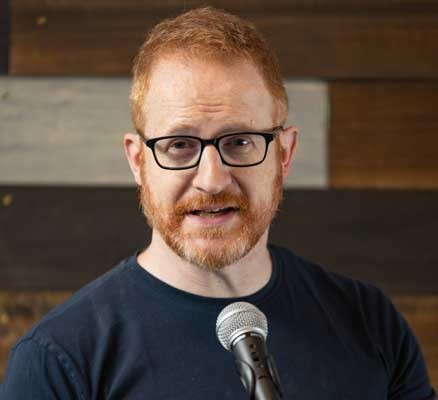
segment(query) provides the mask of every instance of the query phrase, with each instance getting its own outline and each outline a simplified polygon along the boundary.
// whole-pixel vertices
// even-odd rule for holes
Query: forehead
[[[251,62],[244,60],[238,60],[227,64],[219,62],[179,57],[174,55],[162,58],[154,65],[150,79],[144,105],[147,136],[156,136],[166,133],[175,126],[181,125],[188,126],[193,126],[193,131],[197,130],[213,134],[223,126],[245,126],[257,129],[265,129],[270,128],[273,122],[274,104],[272,97],[256,67]]]

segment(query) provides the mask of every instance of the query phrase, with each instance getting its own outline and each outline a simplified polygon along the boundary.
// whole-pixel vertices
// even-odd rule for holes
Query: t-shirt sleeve
[[[53,400],[57,399],[70,400],[85,400],[86,397],[80,387],[77,375],[65,356],[58,352],[57,349],[49,344],[43,344],[33,339],[25,339],[17,344],[13,349],[10,355],[3,382],[0,386],[0,400],[28,400],[31,398],[34,400]]]
[[[392,370],[390,389],[390,400],[415,400],[419,399],[430,400],[435,399],[435,393],[431,387],[424,359],[418,342],[406,321],[399,314],[400,322],[402,328],[398,353],[396,353]]]
[[[366,310],[369,332],[385,367],[389,378],[388,400],[432,400],[437,398],[435,392],[431,387],[423,355],[418,342],[414,334],[405,319],[392,303],[380,290],[373,288],[370,296],[366,300],[367,305]]]

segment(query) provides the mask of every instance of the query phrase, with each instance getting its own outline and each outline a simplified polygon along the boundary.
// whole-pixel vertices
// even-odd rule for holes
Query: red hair
[[[240,60],[248,60],[254,64],[260,73],[267,88],[273,97],[276,110],[275,124],[283,124],[286,120],[288,105],[287,95],[282,80],[276,55],[273,50],[252,24],[235,15],[210,7],[205,7],[192,10],[171,19],[164,20],[153,28],[140,48],[134,60],[133,69],[133,79],[130,98],[131,114],[134,125],[138,132],[142,133],[145,123],[144,102],[153,65],[161,56],[176,53],[182,54],[189,57],[200,57],[222,63]]]

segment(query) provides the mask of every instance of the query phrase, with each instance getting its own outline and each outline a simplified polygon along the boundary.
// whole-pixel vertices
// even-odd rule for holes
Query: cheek
[[[242,169],[242,171],[238,171],[235,175],[241,191],[246,195],[252,204],[265,203],[267,198],[272,197],[272,186],[276,175],[275,160],[268,159],[268,155],[263,163],[257,166]]]
[[[186,190],[190,182],[190,178],[188,173],[183,171],[178,171],[166,170],[159,167],[151,154],[151,157],[146,157],[144,166],[143,179],[144,184],[148,185],[149,190],[155,203],[165,206],[172,206],[175,202],[179,200]]]

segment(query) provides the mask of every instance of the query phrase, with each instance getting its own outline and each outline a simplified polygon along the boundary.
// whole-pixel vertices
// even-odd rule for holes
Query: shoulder
[[[0,398],[21,400],[28,399],[31,392],[34,398],[50,400],[61,398],[66,400],[71,399],[79,399],[84,400],[88,398],[85,388],[85,381],[73,362],[64,352],[59,350],[56,345],[29,337],[22,340],[11,352],[2,385],[0,385]]]
[[[381,290],[373,284],[331,271],[327,268],[319,264],[298,255],[286,248],[279,246],[271,246],[271,250],[281,265],[281,269],[285,279],[294,281],[295,286],[303,287],[310,291],[317,292],[319,297],[327,295],[331,297],[334,295],[344,298],[354,299],[365,304],[368,300],[387,299]]]
[[[27,332],[16,344],[13,349],[23,344],[35,343],[47,349],[52,348],[60,352],[61,348],[68,353],[68,347],[74,348],[76,353],[78,349],[92,352],[96,345],[97,338],[105,333],[122,312],[121,308],[126,302],[130,291],[129,287],[131,279],[129,275],[129,262],[130,258],[126,258],[109,271],[80,289],[67,300],[52,310]]]
[[[409,325],[384,292],[373,284],[335,273],[315,263],[298,256],[288,249],[275,247],[274,252],[282,264],[283,278],[287,285],[291,286],[301,306],[316,310],[331,321],[343,338],[349,337],[366,348],[372,348],[374,353],[380,360],[387,373],[389,381],[389,398],[393,398],[396,393],[402,393],[401,399],[433,399],[433,391],[430,386],[424,361],[419,345]]]
[[[126,287],[129,282],[129,266],[128,262],[130,258],[127,258],[115,266],[109,271],[83,287],[76,292],[67,300],[52,310],[40,321],[33,327],[29,334],[32,335],[37,332],[56,327],[57,325],[67,323],[71,324],[75,321],[78,322],[82,319],[86,319],[103,316],[106,310],[112,308],[113,303],[118,303],[120,299],[126,292]]]
[[[387,295],[379,288],[371,283],[336,273],[316,263],[299,256],[285,248],[275,246],[274,250],[281,261],[284,279],[292,283],[296,292],[303,295],[308,294],[322,305],[332,312],[348,311],[361,318],[368,328],[377,328],[380,323],[387,327],[392,315],[397,320],[401,317]]]
[[[11,350],[10,361],[8,362],[9,374],[5,377],[11,390],[18,390],[19,385],[13,385],[14,381],[21,382],[24,378],[17,371],[27,371],[26,375],[36,376],[41,382],[41,387],[53,387],[57,382],[61,384],[57,390],[61,390],[65,386],[73,385],[84,394],[89,391],[84,377],[90,376],[103,357],[110,341],[117,337],[118,333],[117,328],[123,322],[123,318],[130,318],[129,313],[124,312],[126,308],[131,308],[127,301],[132,301],[133,291],[131,287],[133,280],[130,274],[132,266],[132,261],[135,256],[131,256],[118,264],[105,274],[83,287],[65,302],[52,310],[45,316],[20,339]],[[51,382],[44,386],[43,381]]]

